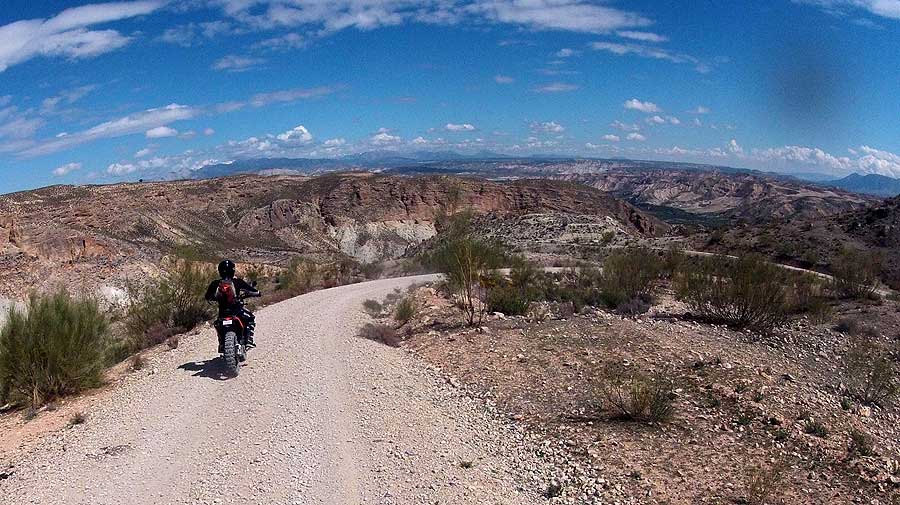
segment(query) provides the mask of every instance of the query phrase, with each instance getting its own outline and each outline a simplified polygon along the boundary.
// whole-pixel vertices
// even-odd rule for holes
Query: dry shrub
[[[408,323],[412,319],[414,318],[418,311],[418,304],[414,296],[410,295],[402,298],[396,304],[394,311],[394,319],[402,326]]]
[[[874,405],[885,406],[897,396],[900,392],[893,363],[887,353],[886,349],[869,336],[865,335],[857,335],[851,338],[850,348],[845,356],[846,374],[844,379],[848,392],[859,401],[867,405]]]
[[[845,248],[831,263],[831,270],[833,277],[832,286],[836,294],[840,297],[856,299],[865,299],[872,298],[876,295],[879,284],[880,264],[880,257],[876,254],[849,248]]]
[[[677,277],[676,290],[679,298],[688,304],[692,312],[707,320],[724,323],[736,328],[748,328],[762,332],[769,332],[786,321],[788,312],[786,274],[782,268],[766,261],[760,256],[751,255],[735,259],[721,257],[700,259],[685,266]]]
[[[600,281],[601,299],[607,307],[616,308],[637,298],[648,301],[652,294],[652,290],[662,271],[663,265],[658,255],[647,248],[625,248],[611,254],[604,260]]]
[[[849,434],[850,440],[848,450],[848,457],[860,456],[865,457],[874,455],[874,440],[872,436],[860,430],[853,428]]]
[[[363,338],[381,343],[393,347],[399,347],[402,341],[398,335],[396,330],[389,326],[381,324],[374,324],[368,323],[360,331],[360,336]]]
[[[132,370],[137,371],[144,369],[146,365],[145,361],[141,354],[135,354],[131,359],[130,365]]]
[[[752,469],[748,472],[746,483],[747,488],[745,502],[749,505],[764,505],[768,503],[772,503],[772,499],[777,495],[785,477],[786,471],[786,464],[780,462],[769,467],[759,466]]]
[[[600,393],[614,419],[652,423],[668,421],[674,413],[674,391],[673,382],[663,373],[657,373],[651,379],[637,372],[628,372],[623,367],[617,366],[606,369],[600,383]]]
[[[374,318],[378,317],[382,314],[383,310],[383,305],[379,302],[373,299],[368,299],[363,302],[363,307],[365,312],[370,316]]]

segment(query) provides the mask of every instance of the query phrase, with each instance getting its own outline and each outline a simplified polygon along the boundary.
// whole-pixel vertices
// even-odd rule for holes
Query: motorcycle
[[[238,376],[240,368],[242,362],[246,361],[248,349],[246,343],[247,329],[243,320],[238,315],[241,310],[237,310],[232,314],[217,318],[214,322],[214,326],[221,342],[223,342],[223,348],[222,357],[225,362],[227,370],[232,376]],[[242,293],[239,297],[242,308],[245,298],[261,296],[258,294],[248,294]],[[255,287],[256,283],[251,283]]]

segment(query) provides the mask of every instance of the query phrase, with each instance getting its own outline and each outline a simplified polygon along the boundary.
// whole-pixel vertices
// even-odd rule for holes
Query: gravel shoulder
[[[33,504],[268,503],[275,504],[438,503],[519,504],[540,503],[540,483],[525,473],[537,465],[522,443],[524,435],[486,410],[481,402],[448,385],[443,377],[403,352],[355,337],[358,328],[368,320],[360,308],[365,298],[381,299],[393,290],[434,278],[419,276],[352,285],[310,293],[258,311],[258,344],[238,378],[224,380],[212,328],[183,338],[178,349],[152,355],[147,367],[93,404],[86,423],[52,432],[13,458],[10,475],[0,481],[2,503]]]

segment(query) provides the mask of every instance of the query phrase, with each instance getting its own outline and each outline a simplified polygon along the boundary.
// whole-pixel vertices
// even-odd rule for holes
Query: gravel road
[[[0,504],[162,504],[187,503],[344,504],[527,504],[544,502],[535,484],[522,474],[532,463],[519,458],[510,441],[517,436],[515,429],[492,418],[477,401],[466,397],[404,352],[355,337],[358,328],[367,321],[360,304],[367,298],[380,299],[393,290],[432,278],[423,276],[356,284],[312,293],[262,309],[258,314],[257,347],[238,378],[224,380],[212,329],[182,339],[179,349],[153,354],[146,369],[138,372],[89,413],[86,423],[51,433],[15,461],[12,475],[0,482]]]

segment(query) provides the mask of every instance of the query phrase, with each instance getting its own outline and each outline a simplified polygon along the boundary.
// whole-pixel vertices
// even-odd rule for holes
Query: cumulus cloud
[[[212,69],[231,72],[243,72],[254,68],[266,62],[266,60],[259,58],[250,57],[235,55],[227,55],[213,63]]]
[[[501,75],[499,74],[494,76],[494,81],[499,84],[510,84],[514,82],[514,78],[510,77],[511,76]]]
[[[74,171],[82,169],[82,164],[77,162],[73,162],[62,165],[58,167],[53,170],[53,174],[56,176],[64,176]]]
[[[744,151],[742,147],[737,143],[736,139],[731,139],[728,145],[729,152],[740,155],[744,153]]]
[[[380,128],[374,135],[370,137],[369,142],[373,145],[380,146],[393,145],[401,142],[402,138],[399,136],[391,134],[390,130],[386,128]]]
[[[151,139],[171,137],[178,135],[178,131],[176,129],[166,126],[160,126],[148,130],[145,132],[145,136]]]
[[[330,138],[332,139],[327,139],[324,143],[325,146],[330,147],[335,147],[342,146],[346,144],[346,140],[343,138]]]
[[[616,34],[621,37],[639,41],[657,43],[666,42],[668,38],[655,33],[642,31],[622,30],[624,31],[617,31]]]
[[[134,153],[134,158],[142,158],[152,153],[152,149],[150,148],[143,148]]]
[[[444,127],[445,130],[453,132],[473,131],[476,130],[475,126],[469,123],[457,124],[451,123],[447,123]]]
[[[554,121],[549,121],[547,122],[533,122],[529,124],[529,127],[532,132],[539,133],[561,133],[565,131],[565,127],[562,125]]]
[[[646,140],[646,137],[644,135],[634,132],[636,133],[631,133],[626,136],[626,140],[637,141],[642,142]]]
[[[602,136],[602,139],[606,141],[613,142],[619,142],[621,138],[617,135],[611,134],[607,134]]]
[[[657,113],[663,110],[653,102],[645,101],[641,101],[635,98],[631,99],[626,101],[623,105],[625,109],[634,110],[646,113]]]
[[[659,115],[655,115],[645,119],[645,121],[649,124],[665,124],[666,120],[660,116]]]
[[[91,4],[67,9],[50,19],[35,19],[18,21],[0,27],[0,73],[12,66],[39,56],[78,59],[90,58],[125,46],[131,40],[114,29],[90,30],[91,26],[125,19],[150,13],[162,7],[165,2],[161,0]]]
[[[537,86],[533,90],[540,93],[559,93],[573,91],[579,89],[579,86],[573,84],[560,82],[554,82],[546,84]]]
[[[282,133],[276,136],[277,139],[283,142],[290,142],[305,143],[313,141],[313,137],[304,125],[299,125],[288,131]]]

